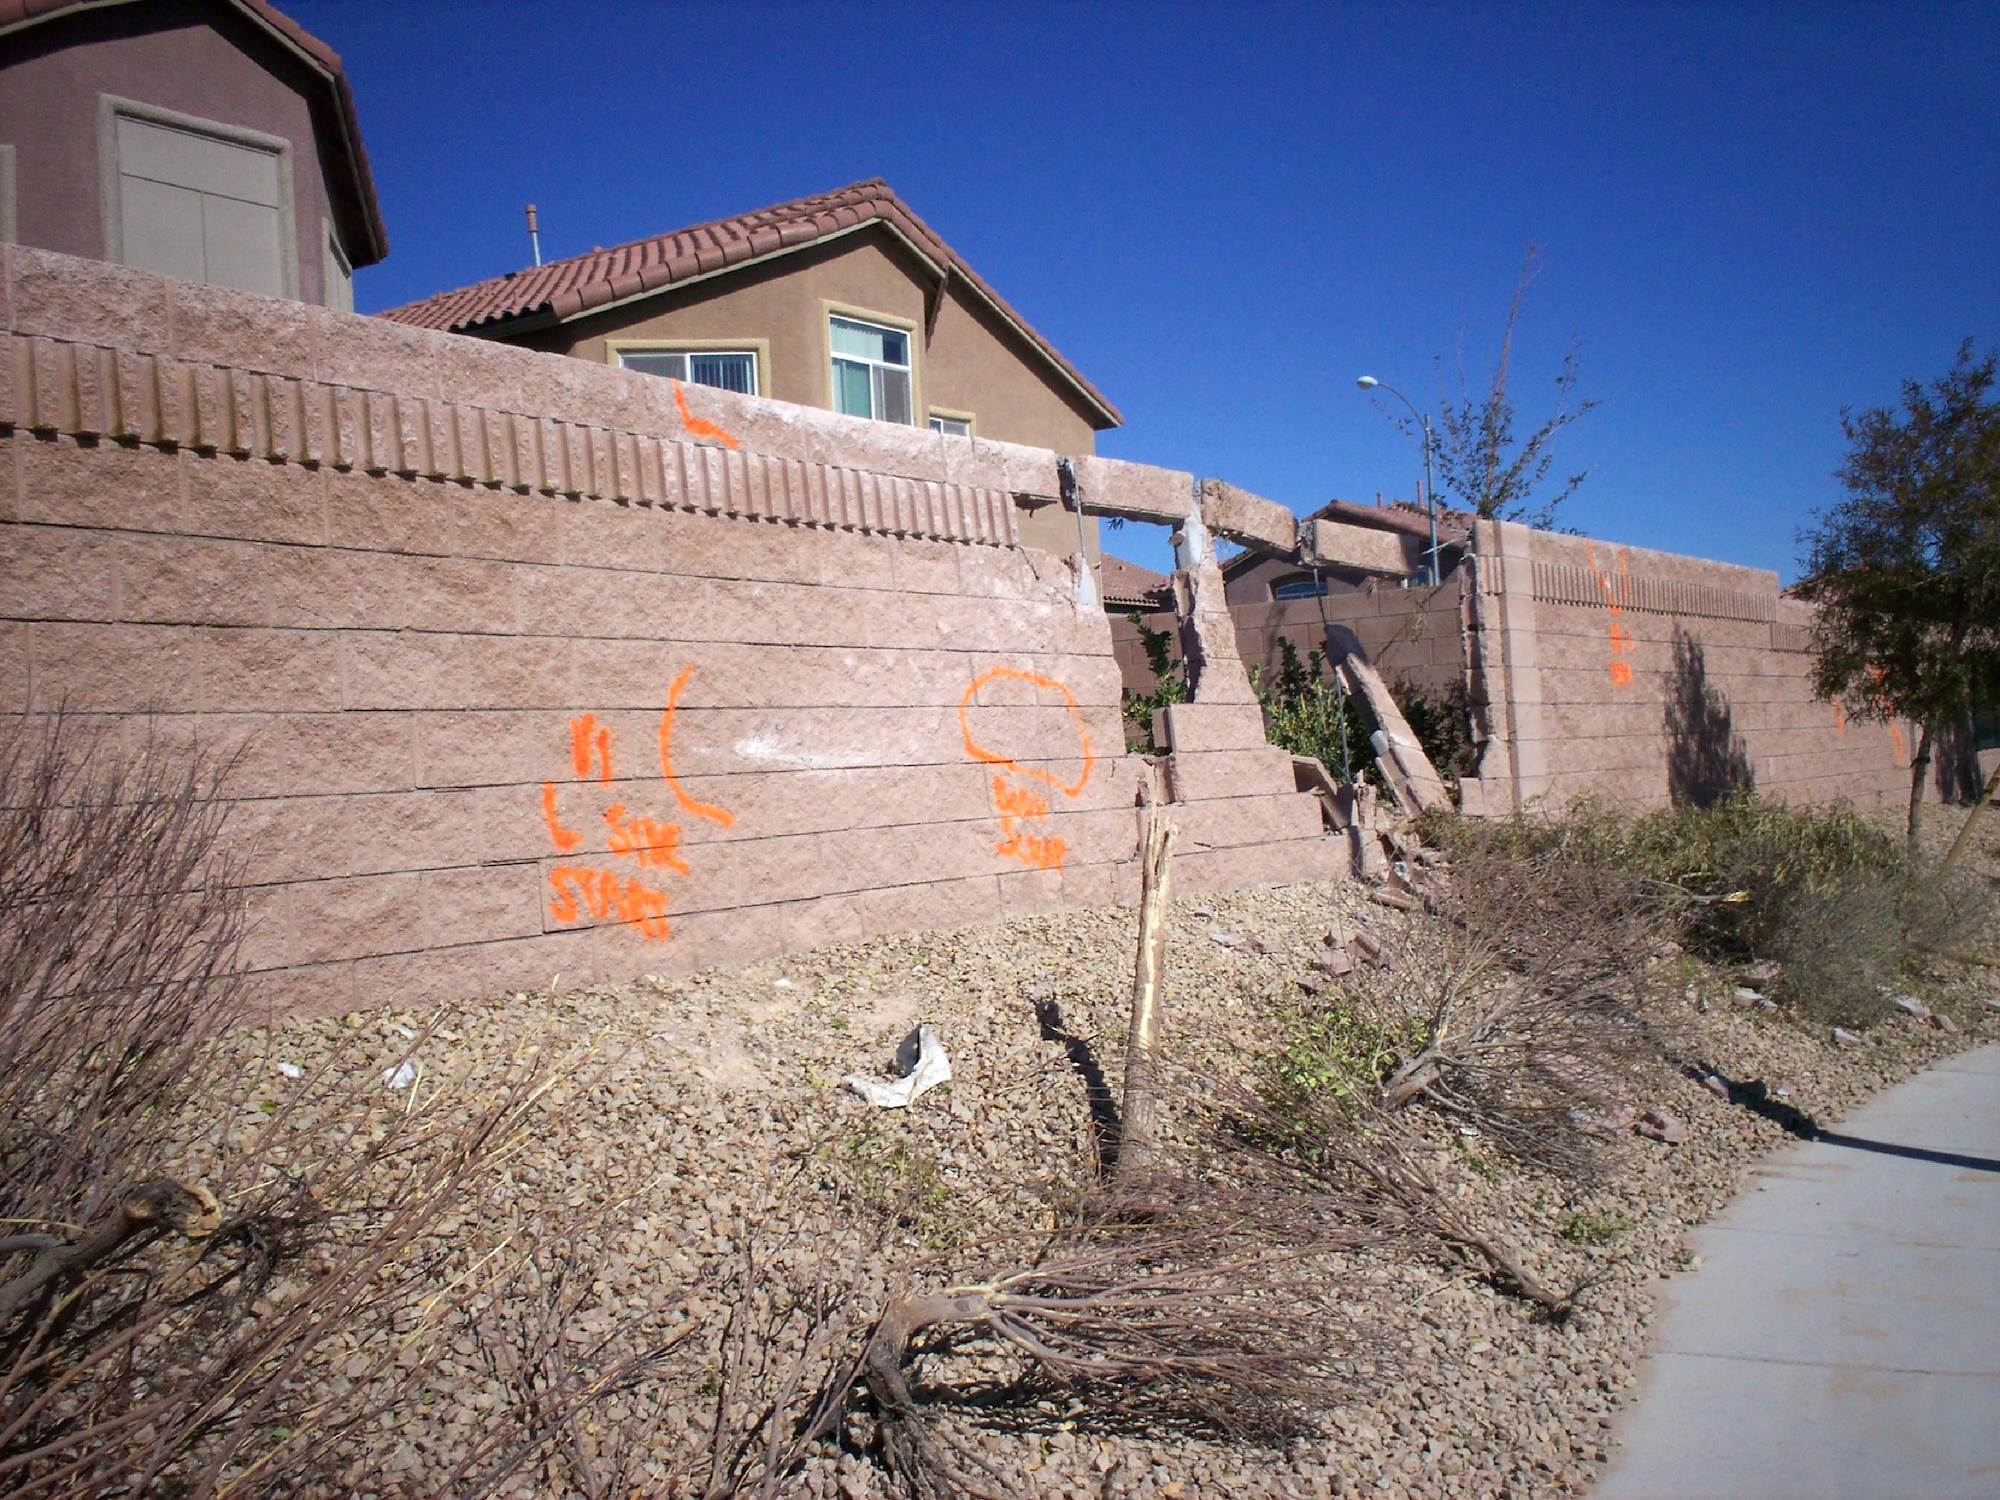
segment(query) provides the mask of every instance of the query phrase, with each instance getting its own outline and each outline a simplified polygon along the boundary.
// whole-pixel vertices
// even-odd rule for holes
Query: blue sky
[[[1942,373],[1963,338],[2000,344],[2000,5],[1152,5],[534,4],[281,0],[346,59],[390,230],[390,260],[359,275],[357,303],[371,311],[528,263],[521,205],[539,204],[546,254],[570,254],[881,175],[1123,409],[1128,425],[1100,438],[1100,452],[1224,477],[1305,511],[1327,499],[1411,494],[1417,452],[1352,384],[1365,371],[1433,406],[1462,333],[1469,379],[1489,370],[1526,243],[1544,253],[1517,342],[1514,390],[1525,427],[1546,412],[1562,350],[1580,344],[1584,391],[1605,404],[1564,436],[1558,466],[1591,471],[1562,520],[1596,536],[1793,572],[1798,528],[1836,496],[1840,408],[1894,402],[1902,378]],[[1108,535],[1112,550],[1159,563],[1151,527]]]

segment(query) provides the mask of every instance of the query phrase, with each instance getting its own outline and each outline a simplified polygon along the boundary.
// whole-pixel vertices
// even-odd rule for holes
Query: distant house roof
[[[1101,588],[1104,604],[1108,607],[1124,609],[1143,609],[1159,607],[1164,601],[1170,582],[1166,575],[1107,553],[1102,555],[1100,563]]]
[[[1119,426],[1123,417],[1083,375],[1013,309],[879,178],[833,191],[509,273],[378,314],[396,321],[448,332],[498,334],[564,322],[623,302],[821,243],[877,223],[887,228],[938,276],[940,287],[960,283],[1027,341],[1101,419],[1094,426]]]
[[[387,257],[388,239],[341,56],[264,0],[213,0],[231,7],[298,59],[320,80],[326,91],[334,134],[320,143],[328,148],[335,167],[344,169],[348,181],[328,180],[336,212],[342,216],[342,249],[353,267],[372,265]],[[0,0],[0,38],[75,13],[141,3],[137,0]]]

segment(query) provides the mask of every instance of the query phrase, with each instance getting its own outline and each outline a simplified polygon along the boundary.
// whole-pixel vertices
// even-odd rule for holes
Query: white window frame
[[[918,322],[875,311],[823,300],[821,324],[823,357],[824,403],[827,410],[837,411],[833,363],[836,358],[887,369],[906,369],[910,380],[910,422],[902,425],[918,426],[917,414],[928,410],[922,398],[921,379],[918,358]],[[908,366],[894,366],[849,355],[835,355],[832,346],[832,322],[837,319],[903,335],[909,361]],[[870,420],[888,421],[888,418],[870,416]]]
[[[1310,574],[1292,574],[1274,580],[1269,587],[1273,603],[1329,597],[1330,587],[1328,578],[1323,572],[1316,579]],[[1281,594],[1280,590],[1292,590],[1303,586],[1308,592],[1289,592]]]
[[[751,395],[764,395],[769,353],[769,340],[607,339],[605,355],[606,363],[624,369],[624,355],[673,354],[693,357],[701,355],[749,355],[751,362]]]
[[[109,94],[98,95],[100,185],[106,261],[124,265],[122,210],[117,122],[122,117],[273,154],[277,159],[281,273],[284,297],[300,301],[296,214],[293,175],[293,148],[290,140],[241,127],[232,126]]]
[[[975,419],[973,413],[956,411],[933,407],[929,409],[927,424],[931,431],[948,436],[959,436],[972,437],[976,436]],[[962,434],[949,433],[937,425],[941,422],[952,422],[964,424],[965,430]]]

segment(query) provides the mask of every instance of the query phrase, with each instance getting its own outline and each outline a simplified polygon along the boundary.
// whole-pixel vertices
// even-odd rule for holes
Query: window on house
[[[1280,601],[1321,597],[1327,594],[1327,585],[1323,578],[1317,579],[1310,575],[1296,575],[1276,581],[1271,588],[1273,601]]]
[[[912,422],[911,375],[908,334],[836,316],[830,320],[834,409],[842,413],[907,425]]]
[[[323,268],[323,303],[329,308],[349,313],[354,312],[351,266],[330,225],[325,234],[325,252]]]
[[[276,296],[285,296],[283,172],[280,150],[120,114],[115,121],[122,263],[193,280]]]
[[[758,395],[755,353],[748,351],[634,351],[620,351],[618,359],[622,367],[654,375],[717,388],[748,395]]]
[[[971,419],[938,415],[934,414],[929,419],[929,427],[933,431],[950,435],[963,436],[971,436]]]

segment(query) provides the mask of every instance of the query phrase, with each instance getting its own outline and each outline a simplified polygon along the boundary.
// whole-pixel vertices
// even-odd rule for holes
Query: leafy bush
[[[1472,724],[1469,697],[1463,681],[1455,681],[1439,696],[1408,679],[1398,679],[1390,689],[1407,723],[1436,770],[1447,781],[1471,774],[1478,758],[1471,731]]]
[[[1254,673],[1253,682],[1265,716],[1267,740],[1294,754],[1315,757],[1343,784],[1358,780],[1375,759],[1368,738],[1376,726],[1365,705],[1350,696],[1326,669],[1323,652],[1314,649],[1303,662],[1291,641],[1280,637],[1281,664],[1274,680]]]
[[[1164,706],[1189,702],[1191,695],[1185,679],[1171,659],[1172,632],[1148,628],[1141,613],[1134,611],[1125,616],[1139,634],[1154,684],[1153,691],[1144,695],[1125,690],[1122,701],[1128,747],[1143,753],[1156,754],[1161,751],[1153,736],[1153,713]]]
[[[1827,890],[1864,876],[1895,877],[1906,874],[1906,862],[1896,843],[1849,806],[1799,807],[1743,793],[1706,808],[1682,807],[1632,815],[1601,801],[1578,800],[1560,816],[1526,813],[1507,819],[1476,822],[1445,817],[1427,821],[1426,837],[1453,851],[1528,857],[1549,856],[1580,866],[1615,870],[1655,884],[1664,896],[1687,898],[1688,939],[1704,956],[1727,961],[1778,951],[1787,914],[1803,892]]]

